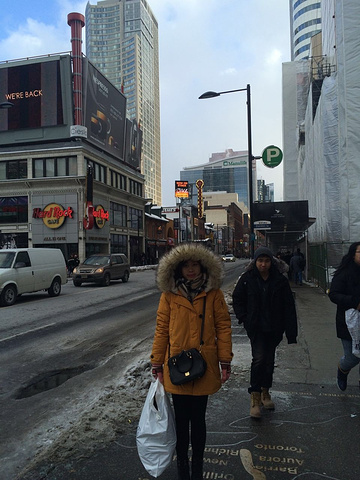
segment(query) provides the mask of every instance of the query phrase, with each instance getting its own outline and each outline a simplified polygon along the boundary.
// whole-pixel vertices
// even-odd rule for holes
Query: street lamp
[[[15,105],[14,104],[10,102],[6,101],[7,102],[1,102],[0,105],[0,109],[8,109]]]
[[[250,230],[250,252],[251,258],[253,258],[254,252],[254,235],[253,212],[253,188],[252,169],[252,165],[254,158],[252,152],[252,145],[251,122],[251,101],[250,84],[247,84],[246,88],[237,89],[233,90],[218,92],[209,91],[202,94],[198,99],[206,99],[210,98],[217,97],[223,94],[245,91],[247,92],[247,123],[248,145],[248,172],[249,194],[249,214],[250,218],[249,222]]]

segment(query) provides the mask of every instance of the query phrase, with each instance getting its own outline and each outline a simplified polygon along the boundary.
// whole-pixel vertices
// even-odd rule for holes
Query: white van
[[[65,259],[60,249],[44,248],[22,248],[18,249],[6,249],[0,250],[0,306],[9,306],[14,304],[18,295],[34,292],[42,290],[47,290],[50,296],[58,296],[61,291],[61,285],[67,283],[67,276]]]

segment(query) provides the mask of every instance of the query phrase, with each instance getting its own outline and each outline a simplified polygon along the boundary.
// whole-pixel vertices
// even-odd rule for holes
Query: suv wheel
[[[104,286],[108,286],[110,285],[110,281],[111,281],[110,275],[109,273],[105,273],[105,274],[102,281],[102,285]]]
[[[0,301],[2,306],[10,306],[14,304],[16,300],[17,296],[16,289],[14,285],[9,285],[4,287],[3,292],[2,290]]]
[[[124,283],[128,282],[129,278],[129,272],[127,271],[126,270],[122,278],[122,282]]]
[[[80,287],[82,284],[82,282],[78,280],[73,280],[73,285],[76,287]]]

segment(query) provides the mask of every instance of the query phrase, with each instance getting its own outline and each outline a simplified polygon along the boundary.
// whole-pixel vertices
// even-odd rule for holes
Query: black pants
[[[273,375],[276,349],[282,339],[282,335],[272,332],[258,332],[254,337],[250,339],[252,352],[252,359],[250,381],[250,386],[248,390],[249,393],[256,392],[261,392],[261,387],[268,388],[272,386]]]
[[[177,439],[176,450],[178,458],[182,460],[188,457],[189,439],[189,428],[191,424],[191,442],[193,454],[193,458],[203,459],[206,439],[206,425],[205,418],[208,396],[202,396],[182,395],[172,394],[175,416]]]

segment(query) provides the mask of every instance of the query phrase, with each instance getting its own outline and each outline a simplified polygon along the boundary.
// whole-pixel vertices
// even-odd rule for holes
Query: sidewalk
[[[336,307],[320,289],[305,284],[301,287],[292,286],[295,296],[299,322],[299,336],[297,345],[288,345],[284,340],[278,349],[272,394],[276,407],[276,411],[264,411],[260,421],[249,418],[250,401],[247,391],[251,357],[249,342],[243,327],[238,325],[236,318],[232,315],[233,325],[234,361],[232,377],[217,394],[210,397],[207,418],[207,440],[204,458],[204,479],[215,480],[330,480],[358,480],[360,476],[358,449],[360,406],[360,391],[358,387],[358,369],[354,369],[349,376],[349,385],[346,392],[340,392],[336,385],[337,362],[342,353],[341,341],[336,337],[335,324],[335,313]],[[62,464],[44,465],[20,480],[152,480],[141,464],[136,447],[136,424],[129,429],[125,427],[114,442],[95,452],[87,458],[71,458]],[[176,460],[159,478],[163,480],[174,480],[176,476]]]
[[[295,297],[299,323],[299,335],[298,342],[301,352],[296,352],[301,356],[294,361],[290,353],[290,348],[282,348],[283,355],[290,355],[286,360],[289,365],[289,369],[292,373],[296,383],[324,385],[336,385],[337,364],[343,353],[341,341],[336,335],[335,321],[336,305],[331,302],[326,294],[319,288],[305,284],[299,286],[291,284]],[[358,386],[359,378],[359,370],[355,368],[350,372],[348,382],[349,386]],[[283,364],[281,370],[285,369]]]

